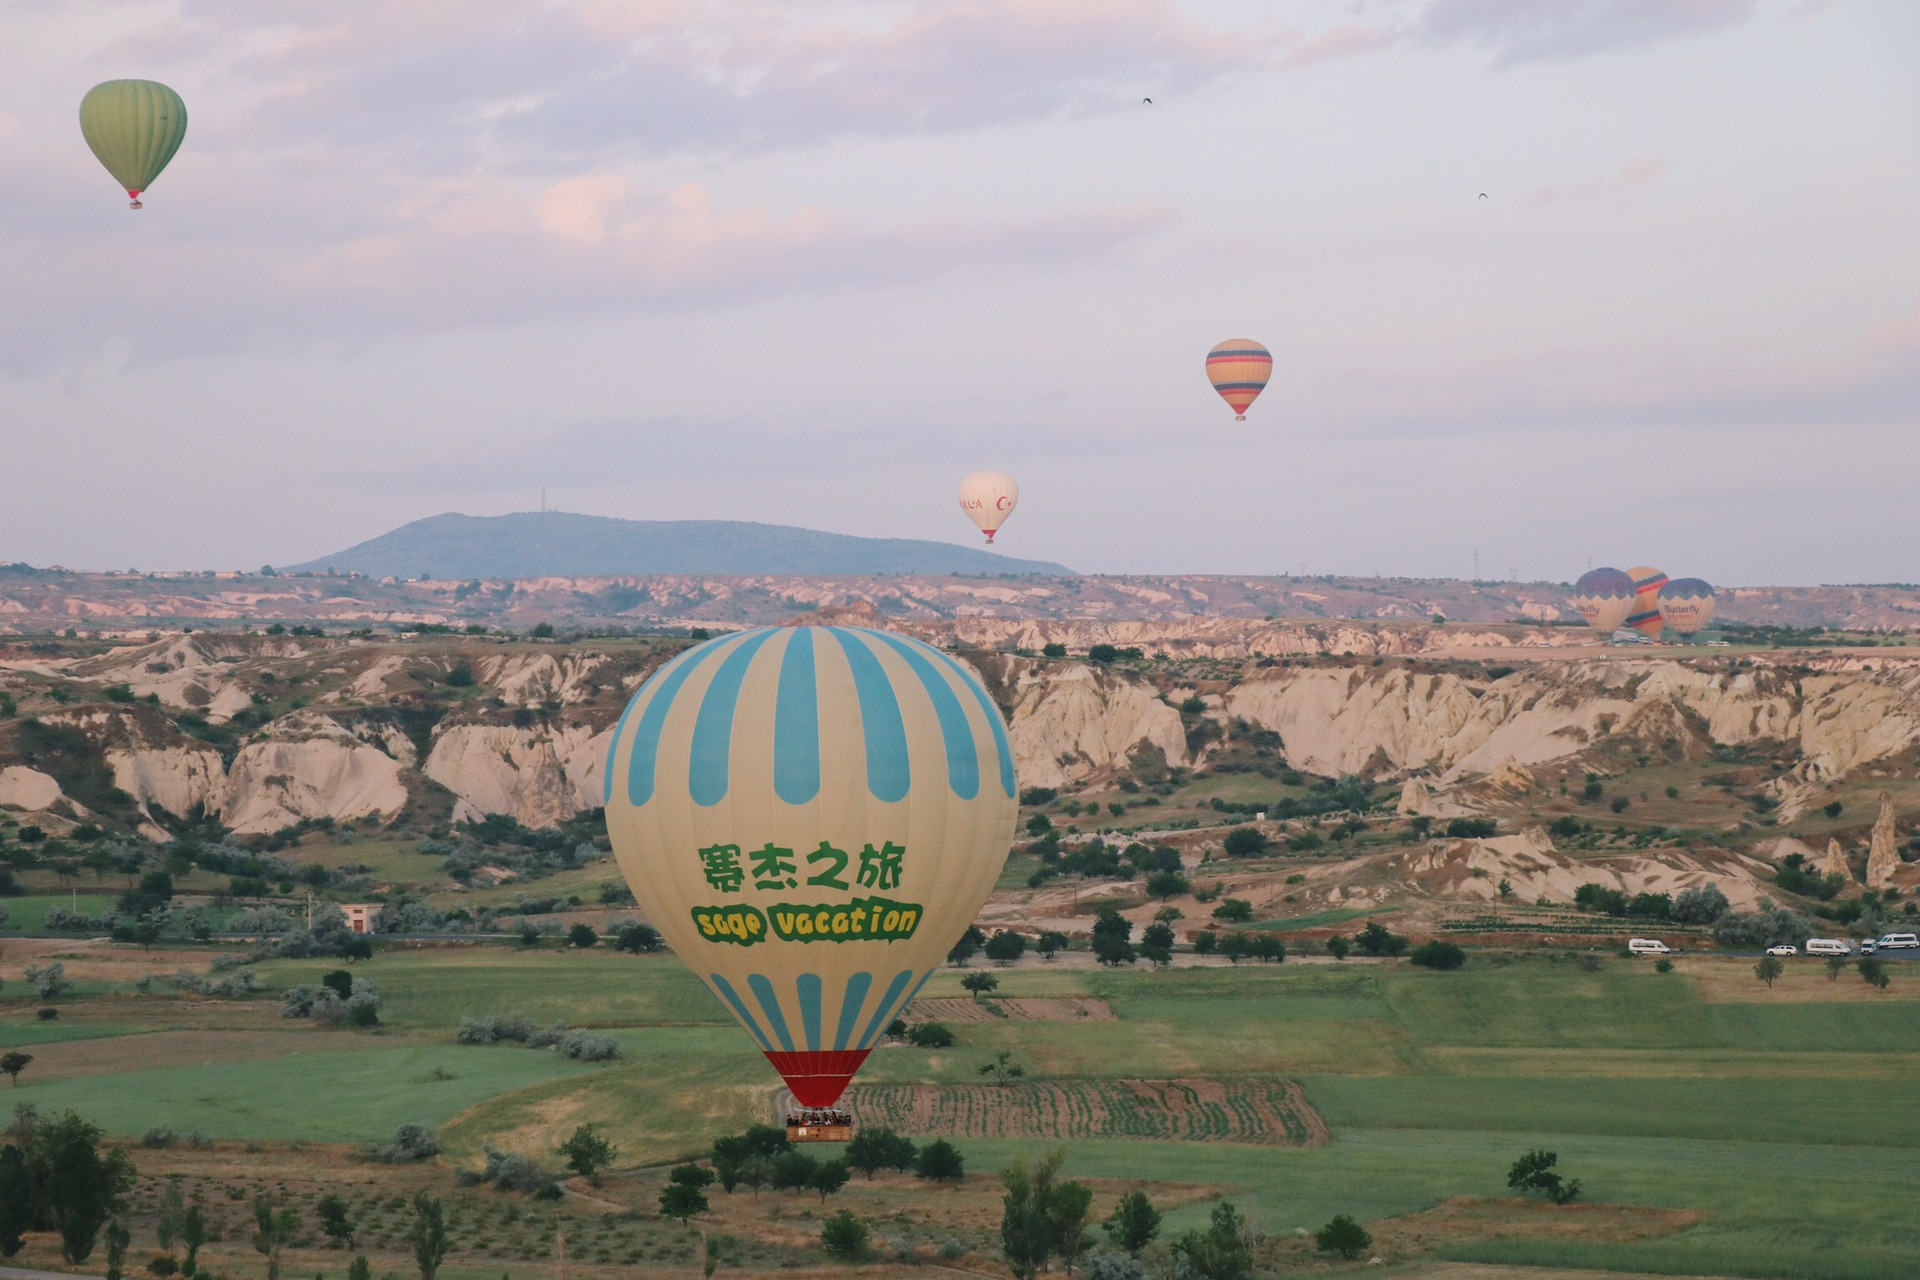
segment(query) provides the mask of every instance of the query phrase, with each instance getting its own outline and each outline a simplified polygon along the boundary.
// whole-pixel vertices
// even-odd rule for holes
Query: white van
[[[1629,940],[1628,947],[1629,953],[1635,955],[1662,955],[1671,954],[1673,949],[1662,941],[1655,939],[1634,938]]]
[[[1803,950],[1806,955],[1834,955],[1843,956],[1850,955],[1852,949],[1847,941],[1840,939],[1812,938],[1805,943]]]
[[[1920,936],[1913,933],[1888,933],[1878,938],[1877,950],[1904,949],[1920,949]]]

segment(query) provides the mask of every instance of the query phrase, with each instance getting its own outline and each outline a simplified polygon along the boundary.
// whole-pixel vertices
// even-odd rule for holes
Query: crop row
[[[1129,1138],[1306,1145],[1325,1139],[1325,1125],[1306,1103],[1297,1086],[1286,1080],[1251,1078],[1228,1080],[1138,1080],[1031,1082],[1003,1088],[987,1085],[861,1085],[852,1092],[848,1103],[860,1124],[889,1126],[904,1133],[974,1137]]]

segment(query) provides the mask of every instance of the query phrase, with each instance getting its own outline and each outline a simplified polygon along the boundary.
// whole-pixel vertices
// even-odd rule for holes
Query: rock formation
[[[1890,795],[1884,791],[1879,795],[1879,813],[1872,831],[1865,880],[1867,887],[1873,889],[1884,889],[1893,886],[1895,872],[1901,863],[1896,843],[1896,817]]]
[[[1837,874],[1850,883],[1852,877],[1850,866],[1843,850],[1837,839],[1830,839],[1826,852],[1817,865],[1817,872],[1823,876]]]

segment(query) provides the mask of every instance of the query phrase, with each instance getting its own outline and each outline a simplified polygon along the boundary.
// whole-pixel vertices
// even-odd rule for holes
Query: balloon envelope
[[[1206,359],[1206,371],[1210,382],[1218,394],[1234,409],[1238,419],[1244,419],[1246,410],[1269,382],[1273,362],[1269,351],[1260,343],[1247,339],[1230,339],[1213,346]]]
[[[183,141],[187,125],[187,112],[182,98],[169,87],[152,80],[111,80],[95,86],[82,99],[79,115],[83,136],[98,160],[135,201],[169,163]]]
[[[1668,581],[1659,589],[1658,604],[1665,623],[1681,635],[1691,636],[1706,628],[1713,615],[1715,604],[1714,588],[1703,580],[1694,577]]]
[[[1632,612],[1636,594],[1633,579],[1618,568],[1604,567],[1588,571],[1576,583],[1570,600],[1574,608],[1590,627],[1609,633],[1623,624]]]
[[[735,1015],[805,1106],[832,1106],[886,1028],[941,965],[988,895],[1005,861],[1017,811],[1013,756],[1003,720],[977,676],[948,655],[917,641],[879,631],[836,627],[787,627],[734,634],[701,644],[665,664],[636,693],[614,733],[606,768],[606,820],[620,867],[637,900],[675,952]]]
[[[1632,610],[1624,624],[1652,639],[1658,639],[1664,627],[1664,622],[1659,605],[1659,589],[1668,582],[1667,574],[1655,568],[1640,565],[1627,571],[1633,582],[1635,597]]]
[[[996,532],[1017,506],[1019,495],[1018,486],[1011,476],[999,471],[977,471],[966,476],[961,482],[958,495],[961,508],[985,535],[988,543],[992,543]]]

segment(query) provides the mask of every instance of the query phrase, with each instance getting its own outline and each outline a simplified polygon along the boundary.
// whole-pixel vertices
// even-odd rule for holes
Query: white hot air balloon
[[[1019,498],[1018,486],[1011,476],[999,471],[977,471],[966,476],[960,484],[958,497],[962,510],[984,533],[989,544],[993,542],[995,534],[1017,505]]]

